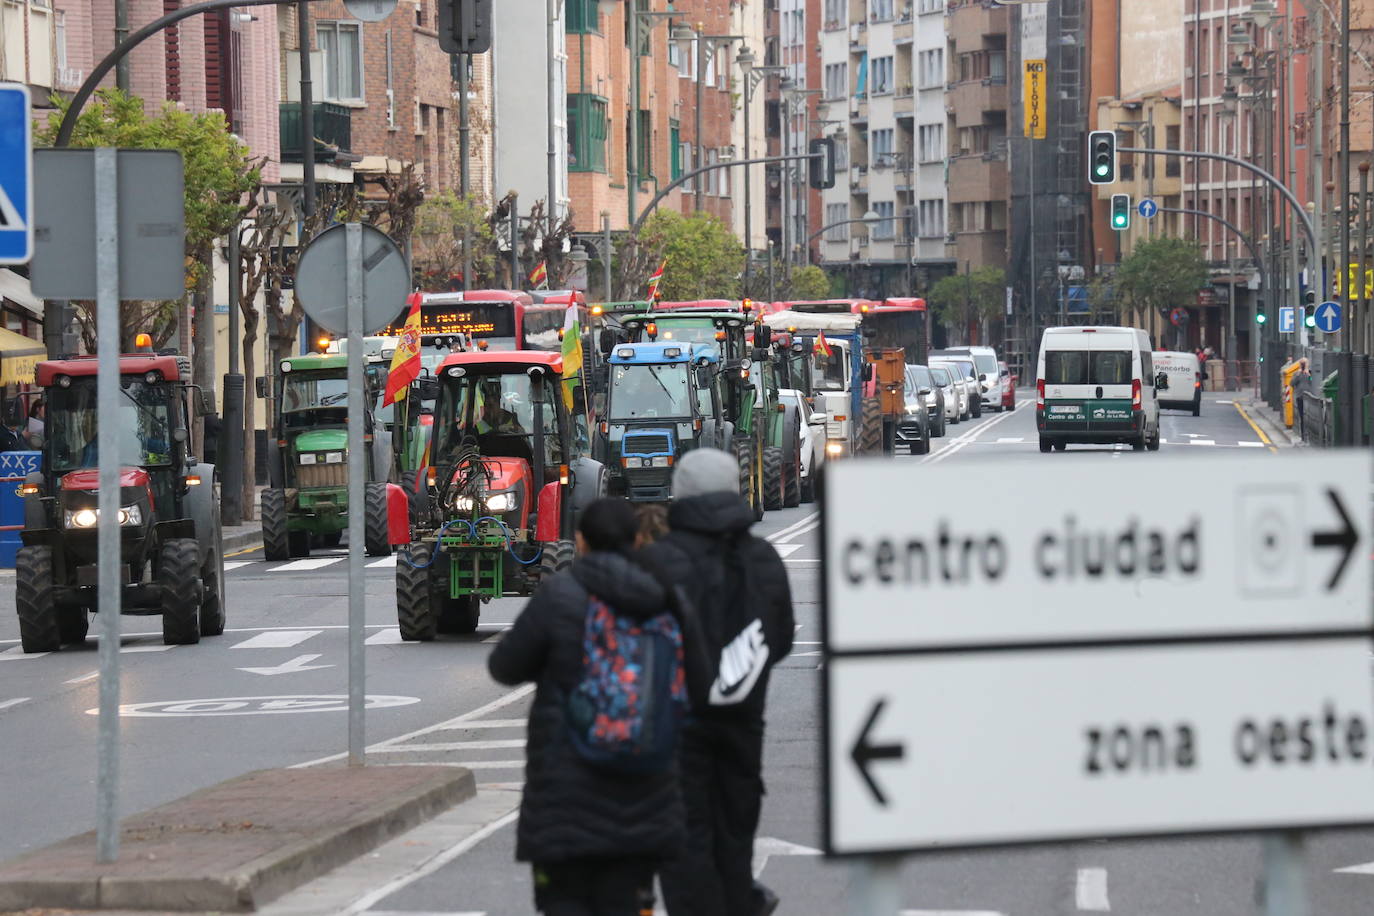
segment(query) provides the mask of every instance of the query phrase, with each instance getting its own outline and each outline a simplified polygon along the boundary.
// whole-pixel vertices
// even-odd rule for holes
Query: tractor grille
[[[635,433],[626,433],[622,442],[622,454],[626,456],[638,455],[642,456],[672,454],[672,445],[668,435],[656,432],[643,434]]]
[[[345,487],[347,483],[347,463],[297,465],[297,477],[298,487],[302,489],[328,487]]]

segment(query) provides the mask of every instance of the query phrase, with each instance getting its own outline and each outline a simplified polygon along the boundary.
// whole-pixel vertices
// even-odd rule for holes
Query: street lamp
[[[772,74],[784,71],[785,67],[772,65],[756,66],[754,53],[745,45],[739,51],[736,57],[736,62],[744,76],[743,106],[744,114],[744,132],[743,159],[748,160],[751,156],[751,138],[750,113],[752,101],[756,88]],[[744,238],[746,253],[752,252],[752,227],[751,178],[753,167],[744,166]],[[746,257],[745,270],[746,284],[751,271],[751,261]]]
[[[884,218],[874,210],[869,208],[861,217],[842,220],[831,223],[822,227],[808,237],[807,246],[822,234],[832,229],[847,225],[858,223],[864,223],[871,227]]]
[[[722,45],[743,40],[743,35],[707,35],[702,33],[702,24],[698,23],[696,31],[685,25],[676,25],[672,31],[672,39],[677,42],[684,53],[692,42],[697,44],[695,84],[695,167],[705,166],[705,146],[703,138],[703,92],[706,70]],[[699,181],[695,190],[695,210],[701,210],[704,203],[704,185]]]

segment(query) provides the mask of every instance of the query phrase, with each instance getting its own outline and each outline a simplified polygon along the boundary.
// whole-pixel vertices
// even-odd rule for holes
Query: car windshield
[[[973,360],[979,374],[985,374],[990,381],[999,377],[999,369],[998,362],[994,354],[973,354]]]
[[[614,419],[638,419],[648,417],[682,417],[690,415],[687,363],[654,365],[615,365],[612,370],[609,418]]]
[[[942,388],[950,387],[951,383],[949,376],[944,368],[936,366],[932,366],[929,370],[933,379],[938,386]]]
[[[845,378],[844,369],[845,355],[843,350],[838,347],[832,345],[831,352],[828,356],[822,351],[818,350],[814,355],[813,366],[813,386],[814,390],[842,391],[845,387]]]
[[[1131,351],[1104,351],[1068,350],[1064,351],[1047,351],[1045,355],[1045,380],[1047,384],[1105,385],[1112,384],[1129,384],[1132,379]]]
[[[114,422],[118,437],[119,461],[122,465],[147,467],[172,464],[172,420],[173,386],[163,383],[149,385],[139,377],[125,376],[121,378],[123,393]],[[93,378],[90,382],[78,382],[67,388],[50,389],[45,432],[50,444],[53,470],[61,471],[98,466],[98,418],[96,385]]]
[[[347,378],[339,375],[314,372],[294,372],[287,374],[283,392],[282,409],[286,414],[323,408],[347,408]]]

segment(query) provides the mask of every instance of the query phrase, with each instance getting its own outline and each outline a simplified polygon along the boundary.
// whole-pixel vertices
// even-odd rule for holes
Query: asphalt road
[[[301,561],[267,564],[253,551],[229,559],[229,631],[197,646],[162,648],[156,619],[124,618],[123,703],[136,705],[123,719],[121,807],[137,811],[251,769],[319,763],[345,750],[346,568],[342,550]],[[901,867],[902,904],[911,916],[1042,916],[1094,912],[1236,916],[1260,912],[1254,896],[1263,861],[1258,837],[1236,837],[1134,842],[1109,841],[908,856]],[[478,635],[402,645],[394,629],[393,568],[375,559],[367,569],[368,618],[367,693],[376,707],[368,715],[369,762],[438,762],[470,766],[488,793],[519,790],[528,689],[511,691],[489,681],[483,664],[489,645],[521,609],[518,600],[488,604]],[[762,879],[782,895],[781,914],[847,913],[851,883],[864,880],[860,865],[817,858],[820,804],[818,522],[812,506],[769,514],[757,530],[774,542],[791,570],[798,626],[793,654],[779,663],[772,680],[766,767],[768,790],[755,858]],[[97,687],[95,639],[80,649],[34,657],[18,653],[12,584],[0,579],[0,859],[93,826]],[[358,911],[374,914],[530,913],[529,870],[513,861],[513,827],[506,815],[450,853],[444,865],[384,882],[354,867],[360,892],[374,891]],[[1072,446],[1066,454],[1038,454],[1033,416],[1023,394],[1020,409],[953,426],[929,456],[900,456],[918,487],[923,464],[985,458],[1026,461],[1109,462],[1129,474],[1130,462],[1156,459],[1127,449]],[[1374,830],[1311,833],[1305,863],[1313,916],[1366,912],[1374,883]],[[1202,417],[1165,411],[1163,452],[1189,454],[1218,449],[1267,453],[1269,446],[1224,394],[1206,396]]]

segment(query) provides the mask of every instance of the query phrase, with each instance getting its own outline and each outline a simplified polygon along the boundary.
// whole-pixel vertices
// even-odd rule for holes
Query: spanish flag
[[[407,299],[410,309],[395,349],[385,387],[383,407],[404,399],[408,386],[419,376],[421,368],[421,326],[420,309],[422,294],[414,291]]]
[[[658,288],[661,282],[666,266],[666,257],[662,262],[659,267],[649,279],[648,284],[648,300],[654,300],[658,293]]]
[[[814,352],[822,355],[828,358],[832,356],[832,349],[825,338],[823,332],[819,332],[814,344]]]
[[[531,272],[528,278],[528,284],[533,290],[547,285],[547,261],[541,261]]]

